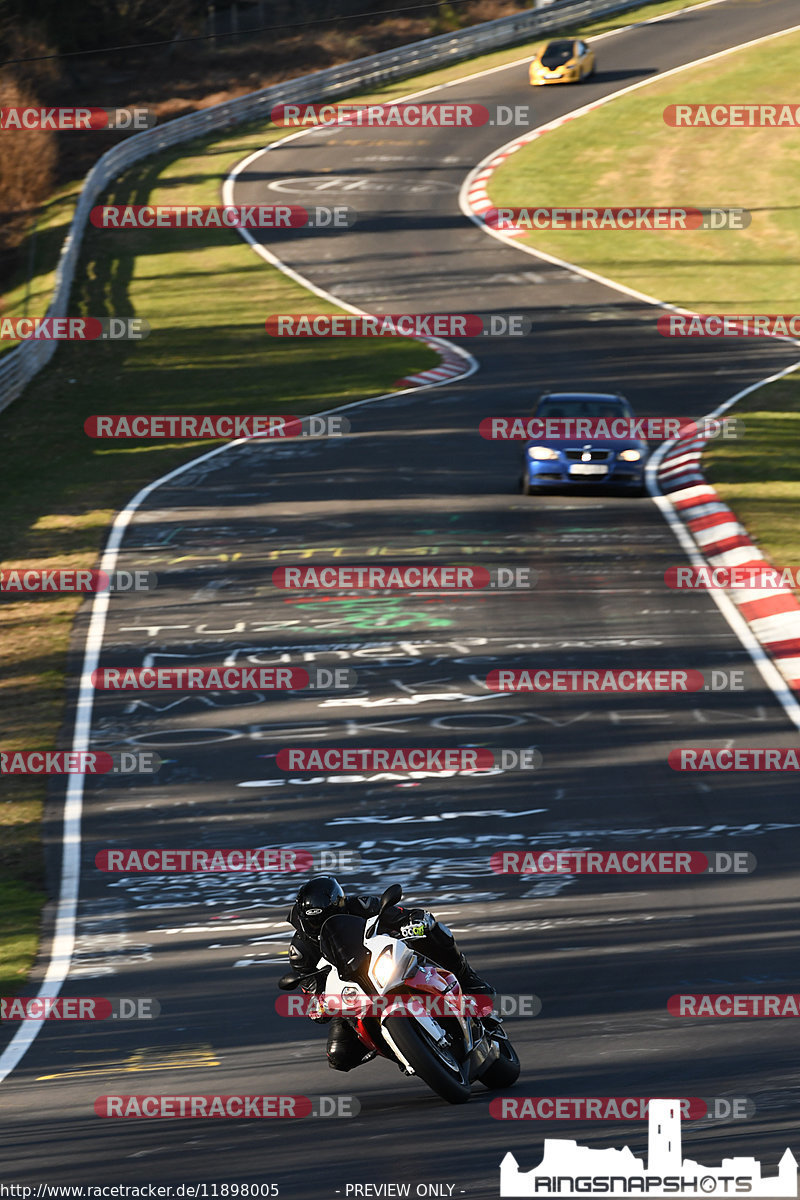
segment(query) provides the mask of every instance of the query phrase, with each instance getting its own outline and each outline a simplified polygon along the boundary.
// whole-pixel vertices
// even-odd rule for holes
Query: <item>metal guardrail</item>
[[[46,316],[56,319],[65,316],[89,212],[108,184],[133,163],[170,147],[261,118],[266,121],[274,104],[299,101],[313,102],[353,93],[414,75],[557,30],[584,18],[610,15],[640,6],[644,0],[558,0],[544,9],[531,10],[373,55],[263,89],[132,135],[102,155],[86,176],[71,224],[62,248],[56,272],[54,294]],[[13,402],[56,352],[57,341],[27,341],[0,359],[0,412]]]

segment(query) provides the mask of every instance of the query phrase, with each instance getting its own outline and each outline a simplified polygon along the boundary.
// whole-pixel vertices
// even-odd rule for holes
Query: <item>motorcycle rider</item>
[[[369,918],[376,916],[380,907],[380,898],[376,896],[347,896],[335,876],[321,875],[311,878],[300,890],[286,920],[296,929],[288,954],[292,971],[303,980],[302,989],[313,995],[324,993],[326,973],[316,973],[320,956],[319,938],[322,925],[330,916],[340,913]],[[415,950],[454,975],[466,994],[495,995],[495,990],[477,975],[458,946],[450,929],[425,910],[417,908],[409,909],[396,905],[385,909],[381,919],[381,931],[412,942]],[[309,1014],[316,1021],[331,1023],[327,1045],[327,1059],[332,1070],[348,1071],[374,1057],[375,1053],[364,1046],[350,1024],[340,1016],[331,1017],[323,1011],[321,1001],[316,1011]]]

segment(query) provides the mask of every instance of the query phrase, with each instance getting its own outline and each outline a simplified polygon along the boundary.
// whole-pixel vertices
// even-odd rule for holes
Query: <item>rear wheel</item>
[[[383,1023],[383,1027],[411,1066],[418,1077],[443,1099],[452,1104],[467,1103],[471,1094],[469,1082],[465,1081],[463,1069],[447,1048],[438,1046],[428,1034],[411,1017],[389,1016]]]
[[[513,1047],[506,1037],[499,1037],[495,1040],[500,1052],[500,1056],[484,1073],[478,1081],[488,1089],[493,1090],[509,1087],[517,1081],[521,1068],[520,1061]]]

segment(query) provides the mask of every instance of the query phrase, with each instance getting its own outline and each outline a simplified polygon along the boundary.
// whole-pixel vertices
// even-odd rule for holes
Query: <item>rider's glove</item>
[[[323,1023],[332,1020],[331,1015],[327,1013],[322,999],[318,997],[313,997],[309,998],[308,1015],[312,1021]]]
[[[412,909],[407,914],[408,920],[400,928],[400,937],[405,938],[423,938],[428,934],[435,924],[435,919],[431,913],[421,909]]]

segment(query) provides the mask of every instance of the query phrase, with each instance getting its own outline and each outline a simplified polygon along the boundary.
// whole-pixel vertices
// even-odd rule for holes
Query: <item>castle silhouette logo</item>
[[[680,1101],[672,1099],[654,1099],[650,1101],[648,1161],[635,1157],[629,1148],[596,1150],[580,1146],[573,1140],[545,1139],[542,1163],[531,1171],[521,1172],[513,1154],[507,1152],[500,1166],[500,1197],[537,1197],[541,1200],[552,1200],[589,1195],[667,1197],[677,1200],[690,1197],[739,1196],[776,1198],[798,1196],[798,1163],[792,1151],[787,1148],[780,1161],[777,1176],[762,1177],[760,1162],[754,1158],[725,1158],[719,1167],[705,1167],[691,1159],[682,1159]]]

